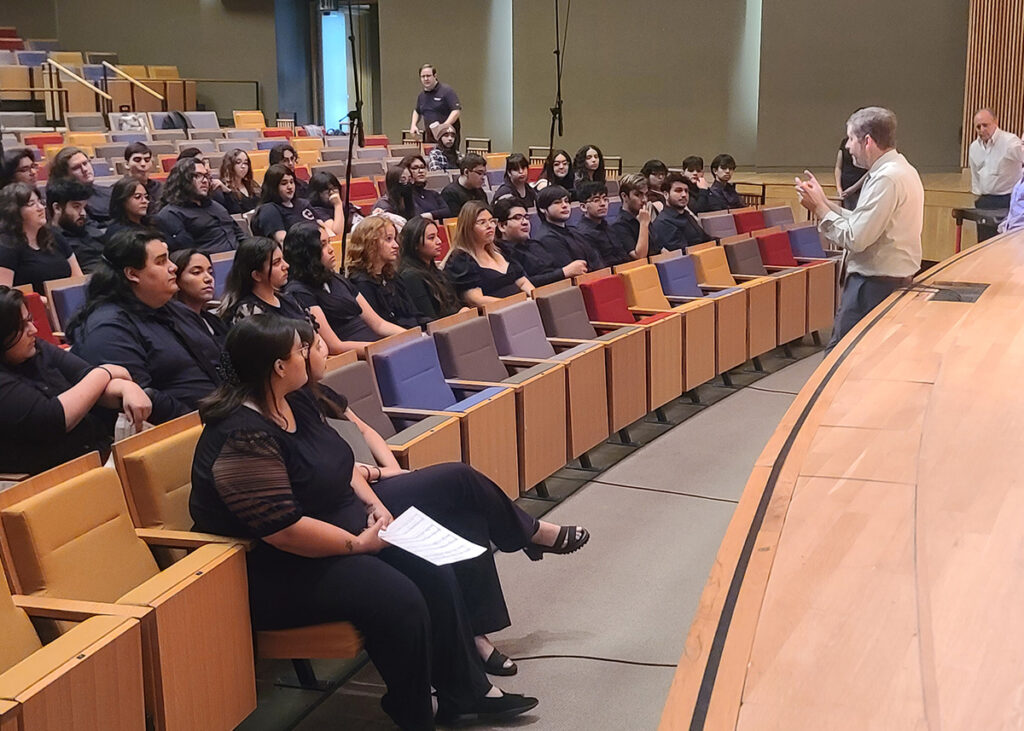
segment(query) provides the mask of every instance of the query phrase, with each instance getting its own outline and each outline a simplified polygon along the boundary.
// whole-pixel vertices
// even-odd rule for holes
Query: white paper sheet
[[[414,507],[410,507],[391,522],[389,526],[379,531],[379,537],[386,542],[403,549],[438,566],[445,565],[473,558],[483,553],[486,549],[459,536],[438,523]]]

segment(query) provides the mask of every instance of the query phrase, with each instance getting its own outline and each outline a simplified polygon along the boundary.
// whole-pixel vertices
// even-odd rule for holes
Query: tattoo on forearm
[[[346,548],[348,553],[353,553],[354,551],[354,545],[352,540],[347,538],[346,543]]]

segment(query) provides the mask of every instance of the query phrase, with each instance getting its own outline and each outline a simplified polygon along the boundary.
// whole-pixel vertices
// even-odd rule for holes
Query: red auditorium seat
[[[262,128],[262,134],[264,138],[282,138],[290,140],[293,135],[292,131],[285,128],[280,128],[275,127],[271,128]]]
[[[788,233],[783,231],[757,237],[756,241],[763,263],[768,266],[794,267],[801,266],[794,256],[790,245]]]
[[[25,50],[24,41],[19,38],[0,38],[0,50],[20,51]]]
[[[364,139],[364,147],[387,147],[389,144],[388,136],[384,135],[367,135]]]
[[[765,228],[765,224],[763,216],[760,210],[735,211],[733,215],[736,227],[738,233],[743,234]]]
[[[24,295],[24,299],[26,307],[33,321],[37,330],[37,337],[54,345],[61,346],[60,340],[55,336],[51,326],[46,306],[43,302],[41,297],[38,293],[32,292]]]
[[[60,133],[39,133],[25,135],[22,140],[25,146],[36,146],[41,152],[45,145],[59,145],[64,143],[64,136]]]

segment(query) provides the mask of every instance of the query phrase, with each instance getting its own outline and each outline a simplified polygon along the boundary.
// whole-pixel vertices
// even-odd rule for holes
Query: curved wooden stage
[[[660,729],[996,729],[1024,727],[1024,341],[1024,232],[993,238],[919,275],[912,290],[895,293],[860,323],[815,372],[796,399],[756,463],[725,536],[705,588],[662,717]],[[957,295],[928,288],[949,281],[989,284],[976,302],[956,301]]]

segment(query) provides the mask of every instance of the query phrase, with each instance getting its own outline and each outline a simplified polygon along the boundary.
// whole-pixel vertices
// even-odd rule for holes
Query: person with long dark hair
[[[88,216],[100,227],[105,228],[109,221],[109,207],[111,191],[110,187],[105,185],[96,185],[95,180],[95,172],[89,155],[77,147],[65,147],[56,154],[52,162],[49,173],[49,179],[71,178],[75,179],[90,187],[92,194],[87,205]]]
[[[38,174],[39,166],[31,149],[27,148],[16,148],[4,152],[0,166],[0,189],[17,182],[26,184],[33,188],[38,188]]]
[[[113,363],[127,368],[133,381],[146,391],[153,403],[151,423],[160,423],[193,411],[201,398],[210,394],[220,381],[217,371],[221,347],[219,342],[187,307],[175,299],[178,289],[175,266],[159,232],[152,230],[125,230],[111,238],[104,247],[103,257],[93,272],[88,286],[86,304],[69,322],[67,332],[76,354],[94,365]]]
[[[217,314],[229,325],[255,314],[269,312],[290,318],[305,319],[309,317],[309,312],[283,291],[288,279],[289,264],[285,261],[281,243],[268,237],[254,236],[243,241],[236,253],[226,280],[223,296]]]
[[[375,202],[372,209],[374,215],[382,212],[391,214],[402,219],[403,223],[416,216],[414,203],[412,179],[411,174],[408,169],[400,166],[389,166],[385,178],[385,186],[386,194]]]
[[[646,177],[648,184],[648,190],[647,195],[648,201],[656,204],[658,211],[660,211],[666,202],[665,188],[665,179],[669,172],[666,164],[660,160],[656,159],[652,159],[645,162],[641,168],[640,174]]]
[[[403,331],[400,327],[384,319],[374,310],[355,286],[337,272],[336,254],[325,231],[312,224],[301,223],[292,227],[286,236],[284,245],[285,257],[289,265],[289,279],[285,291],[308,310],[320,327],[320,331],[333,354],[351,350],[363,350],[366,344]]]
[[[36,189],[24,183],[14,183],[0,190],[0,285],[15,286],[30,284],[36,292],[42,294],[44,281],[69,277],[73,275],[82,275],[82,271],[69,244],[61,237],[56,237],[47,224],[47,211]]]
[[[0,472],[35,474],[95,450],[106,457],[113,439],[112,415],[107,409],[123,409],[132,423],[141,426],[150,414],[153,403],[122,366],[108,363],[95,367],[70,352],[35,337],[37,332],[20,291],[0,285],[0,400],[5,408],[0,423]]]
[[[496,220],[487,206],[477,201],[470,201],[462,209],[459,215],[451,253],[446,262],[445,270],[465,304],[474,307],[523,291],[527,294],[533,290],[533,286],[522,267],[516,262],[505,258],[495,243]]]
[[[345,270],[348,278],[377,314],[386,320],[402,328],[418,327],[427,321],[421,317],[405,289],[403,282],[396,277],[399,255],[396,228],[392,221],[381,216],[370,216],[359,223],[353,231],[346,251]]]
[[[441,248],[438,224],[423,217],[415,217],[403,229],[400,237],[401,249],[398,277],[402,282],[411,302],[422,320],[432,320],[451,315],[462,309],[462,304],[454,287],[445,272],[437,267],[436,260]]]
[[[596,145],[584,145],[577,152],[573,162],[574,174],[574,183],[573,190],[581,182],[589,181],[606,182],[606,173],[603,153]]]
[[[162,193],[161,208],[154,218],[154,223],[164,232],[170,250],[197,248],[210,253],[235,250],[244,237],[240,228],[223,205],[212,199],[210,193],[212,180],[208,166],[195,157],[185,157],[176,162],[169,175]]]
[[[296,223],[303,221],[315,221],[315,215],[308,200],[296,197],[295,174],[282,163],[268,167],[263,182],[260,203],[253,221],[253,233],[275,239],[279,243],[283,242],[287,230]]]
[[[151,201],[145,184],[133,176],[125,176],[115,183],[112,188],[110,205],[111,221],[105,235],[107,240],[120,231],[127,229],[137,230],[153,228],[153,221],[148,214]]]
[[[437,171],[458,170],[460,161],[458,153],[456,132],[451,129],[447,129],[441,135],[428,155],[427,163],[430,171]]]
[[[412,179],[414,210],[415,214],[439,221],[449,215],[448,206],[439,192],[426,187],[428,169],[426,160],[419,153],[405,156],[400,162],[400,166],[409,170]]]
[[[529,209],[535,206],[537,193],[528,181],[529,171],[529,159],[521,153],[512,153],[506,160],[506,168],[504,176],[504,182],[494,191],[493,200],[495,204],[500,201],[510,199],[520,202],[524,208]]]
[[[170,259],[177,269],[176,280],[178,287],[176,298],[196,315],[214,338],[221,340],[227,335],[228,325],[208,308],[215,295],[215,275],[212,261],[209,255],[196,248],[172,252]]]
[[[559,149],[551,152],[545,160],[542,172],[535,186],[537,191],[541,190],[550,185],[558,185],[572,192],[575,180],[573,169],[572,158],[567,151]]]
[[[313,173],[309,182],[308,189],[310,206],[313,212],[315,220],[324,224],[331,235],[339,235],[345,230],[346,220],[344,203],[341,193],[342,185],[336,176],[328,171],[320,170]],[[362,218],[361,210],[350,202],[348,219],[355,222]]]
[[[161,182],[149,177],[155,161],[151,150],[144,142],[132,142],[125,147],[124,158],[127,168],[126,174],[142,183],[148,196],[148,203],[147,214],[154,214],[158,206],[163,186]],[[113,190],[112,192],[111,208],[113,207]],[[114,213],[112,209],[110,218],[114,218]]]
[[[246,151],[238,147],[229,151],[222,160],[220,170],[220,180],[224,187],[224,194],[223,198],[225,207],[230,214],[242,214],[254,209],[259,205],[261,192],[260,186],[254,181],[251,161]]]
[[[228,380],[199,410],[205,424],[193,461],[190,511],[198,530],[256,540],[247,562],[253,624],[257,630],[288,628],[337,621],[351,621],[363,636],[368,653],[388,687],[381,706],[401,729],[434,729],[431,686],[438,694],[437,722],[444,724],[476,718],[484,721],[517,715],[536,706],[536,699],[504,693],[488,681],[474,645],[470,617],[452,567],[436,566],[385,543],[378,533],[394,519],[388,507],[355,467],[353,452],[323,418],[307,386],[307,362],[310,346],[302,343],[295,322],[269,315],[258,315],[238,323],[227,336],[225,364]],[[510,547],[530,545],[518,515],[503,505],[504,514],[487,515],[497,541]],[[395,477],[391,491],[410,501],[433,486],[462,494],[464,484],[442,485],[417,473]]]

